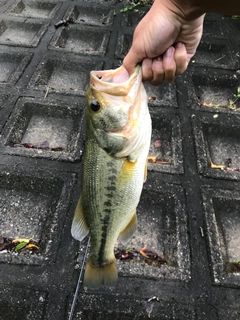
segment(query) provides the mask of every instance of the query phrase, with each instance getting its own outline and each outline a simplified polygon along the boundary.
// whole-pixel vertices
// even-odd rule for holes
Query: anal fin
[[[131,219],[125,228],[125,229],[120,232],[119,237],[122,242],[125,242],[130,239],[136,230],[137,228],[137,218],[136,211],[135,211],[131,218]]]
[[[81,241],[86,237],[89,232],[89,229],[86,223],[83,213],[81,201],[81,198],[80,198],[77,205],[74,216],[71,229],[71,233],[73,237],[74,238],[79,241]]]

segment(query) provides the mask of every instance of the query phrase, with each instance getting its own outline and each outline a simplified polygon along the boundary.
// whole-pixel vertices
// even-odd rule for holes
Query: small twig
[[[44,99],[48,96],[49,90],[52,88],[49,86],[47,86],[46,91],[44,98]]]
[[[219,61],[227,56],[225,55],[224,55],[219,58],[215,60],[215,62]]]
[[[202,239],[204,236],[203,228],[201,227],[199,227]]]

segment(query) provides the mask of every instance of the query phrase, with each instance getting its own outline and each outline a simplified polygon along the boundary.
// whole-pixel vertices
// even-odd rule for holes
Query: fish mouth
[[[120,96],[124,96],[128,94],[132,86],[139,74],[141,69],[140,65],[137,65],[134,72],[131,76],[123,66],[113,70],[109,70],[91,71],[90,74],[90,85],[93,90],[99,91],[113,95]]]
[[[139,128],[139,117],[141,109],[142,89],[142,75],[141,66],[137,65],[132,75],[129,75],[126,69],[122,66],[116,69],[110,70],[91,71],[90,76],[90,89],[94,98],[102,104],[107,111],[106,114],[109,114],[108,120],[112,118],[109,115],[113,114],[112,119],[116,118],[116,127],[112,121],[110,121],[111,125],[103,129],[107,134],[119,139],[134,139],[138,132]],[[106,121],[104,119],[100,121]]]

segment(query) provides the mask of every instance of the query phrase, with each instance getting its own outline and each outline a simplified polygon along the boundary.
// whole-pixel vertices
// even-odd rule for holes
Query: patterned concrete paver
[[[89,71],[95,69],[109,69],[120,65],[131,44],[133,31],[136,25],[148,8],[140,7],[134,11],[119,12],[125,5],[119,1],[0,0],[0,237],[1,245],[4,238],[34,238],[40,247],[40,252],[0,250],[0,320],[59,320],[68,319],[86,248],[86,241],[80,245],[71,237],[70,228],[75,207],[79,196],[81,173],[81,160],[84,147],[84,122],[85,94],[89,79]],[[147,263],[142,259],[118,260],[119,278],[117,288],[110,290],[103,288],[96,291],[87,290],[81,286],[74,310],[73,319],[158,319],[237,320],[240,316],[240,235],[239,197],[240,185],[239,116],[240,98],[238,101],[240,58],[240,20],[208,13],[206,18],[203,38],[197,52],[185,74],[177,78],[173,83],[155,87],[146,84],[153,124],[153,131],[150,155],[158,155],[159,163],[149,163],[148,174],[138,209],[138,230],[127,246],[138,249],[147,246],[162,254],[167,261],[166,265]],[[222,169],[211,167],[211,162],[216,165],[223,165]],[[62,19],[71,21],[66,25],[60,23]]]

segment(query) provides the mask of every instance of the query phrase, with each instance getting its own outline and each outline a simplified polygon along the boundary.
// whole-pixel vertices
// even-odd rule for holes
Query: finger
[[[129,51],[125,57],[123,61],[123,66],[128,72],[130,76],[134,72],[137,65],[138,64],[144,59],[144,56],[141,56],[135,49],[136,46],[132,45],[132,46]]]
[[[152,63],[153,63],[152,59],[146,58],[142,61],[142,80],[145,81],[149,81],[151,82],[153,78]]]
[[[151,84],[155,86],[159,85],[164,81],[164,77],[163,62],[162,56],[160,56],[154,59],[153,60],[152,66],[153,78],[150,82]]]
[[[174,56],[175,48],[171,46],[172,47],[169,47],[163,55],[163,67],[165,76],[164,77],[164,81],[169,83],[173,81],[175,77],[176,69],[176,64],[174,58]]]
[[[123,64],[124,68],[128,71],[129,75],[130,75],[135,72],[134,71],[136,66],[135,62],[132,62],[136,60],[134,60],[134,56],[133,58],[130,50],[129,52],[125,58],[124,57]]]
[[[174,57],[176,65],[176,75],[179,75],[183,73],[187,68],[188,64],[188,60],[186,48],[184,44],[180,42],[175,45],[175,50]]]

